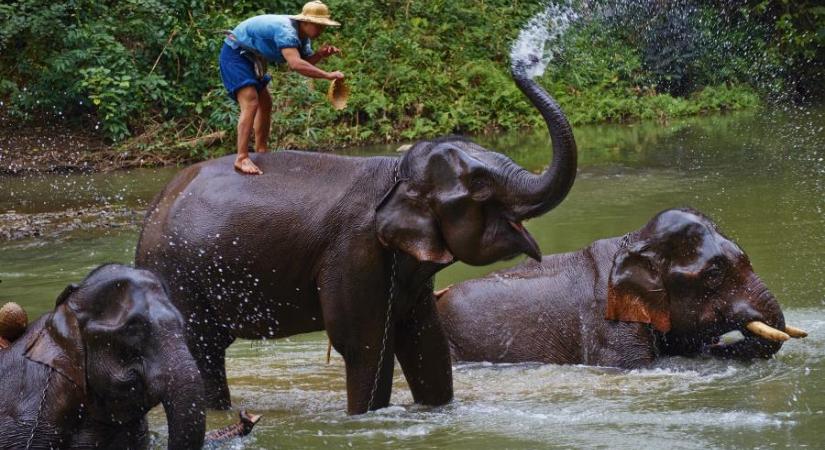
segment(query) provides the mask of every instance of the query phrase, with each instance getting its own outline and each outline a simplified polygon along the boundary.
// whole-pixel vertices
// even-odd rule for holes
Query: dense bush
[[[663,91],[681,96],[704,86],[733,82],[751,85],[762,93],[777,98],[796,100],[815,95],[825,95],[820,85],[825,72],[825,5],[820,1],[760,0],[727,0],[723,1],[697,0],[605,0],[606,8],[614,13],[606,18],[612,33],[623,34],[623,41],[640,51],[643,57],[643,67],[653,83]]]
[[[164,143],[221,130],[234,130],[237,111],[223,91],[216,64],[223,31],[252,15],[267,12],[298,12],[304,0],[245,1],[185,0],[18,0],[0,5],[0,112],[21,121],[53,113],[81,127],[97,127],[114,142],[143,134],[140,144],[155,151],[172,151]],[[508,77],[509,49],[521,26],[545,5],[513,0],[328,0],[334,16],[345,24],[338,30],[330,29],[321,37],[345,50],[342,57],[328,61],[327,68],[345,71],[352,93],[347,109],[334,112],[323,99],[327,81],[313,81],[278,69],[270,86],[276,102],[271,139],[276,146],[318,147],[414,138],[452,132],[475,133],[529,127],[540,121]],[[594,2],[617,13],[575,25],[564,39],[564,49],[540,80],[557,98],[574,123],[645,118],[660,119],[712,110],[752,107],[760,102],[756,93],[775,93],[790,88],[808,95],[822,75],[825,9],[810,2],[731,0],[720,6],[708,1],[643,2]],[[201,149],[185,147],[186,156],[207,157]],[[639,6],[646,21],[630,13]]]
[[[740,29],[757,26],[764,31],[765,42],[764,51],[766,64],[770,64],[772,72],[762,71],[758,75],[763,77],[762,84],[773,87],[773,95],[781,97],[791,95],[800,100],[825,98],[823,83],[825,79],[825,4],[820,0],[728,0],[727,10],[723,10],[726,18]]]

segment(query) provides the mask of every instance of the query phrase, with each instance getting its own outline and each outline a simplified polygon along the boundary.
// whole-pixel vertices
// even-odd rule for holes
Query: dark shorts
[[[258,92],[265,88],[271,79],[270,75],[266,74],[262,80],[258,80],[255,75],[254,64],[240,53],[240,49],[233,49],[224,42],[219,57],[219,64],[221,79],[231,99],[237,102],[236,94],[239,89],[248,86],[255,86]]]

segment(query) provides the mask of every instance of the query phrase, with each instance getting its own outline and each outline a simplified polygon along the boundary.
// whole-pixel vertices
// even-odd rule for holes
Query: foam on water
[[[554,56],[562,50],[560,40],[572,23],[578,19],[579,15],[569,5],[550,4],[543,11],[531,18],[520,32],[517,40],[513,43],[510,54],[512,62],[520,62],[526,65],[528,77],[532,78],[542,75]]]
[[[779,361],[766,361],[747,364],[737,362],[679,358],[671,358],[652,368],[621,372],[608,368],[530,364],[462,364],[455,367],[456,400],[443,408],[425,408],[413,405],[400,373],[396,372],[393,406],[361,416],[349,417],[345,414],[346,403],[342,362],[334,359],[331,365],[322,364],[325,354],[325,338],[272,343],[250,350],[248,345],[237,346],[230,351],[229,375],[232,381],[235,406],[267,411],[275,433],[308,440],[316,432],[310,424],[315,424],[324,432],[316,437],[333,446],[394,444],[414,447],[424,442],[431,444],[447,438],[460,449],[478,444],[478,436],[489,435],[530,446],[538,443],[565,446],[632,448],[639,438],[679,448],[700,448],[714,444],[714,434],[746,433],[764,430],[783,430],[797,426],[799,417],[786,413],[795,409],[783,406],[783,399],[770,403],[775,387],[777,374],[787,372],[787,367]],[[728,405],[711,399],[719,389],[740,391],[744,400]],[[822,320],[822,315],[800,322],[801,314],[789,310],[789,316],[802,325],[814,325]],[[766,397],[749,397],[748,390],[761,389]],[[304,430],[287,431],[296,424],[303,424]],[[585,432],[594,427],[602,431],[598,433]],[[685,441],[690,434],[703,435]],[[267,434],[263,426],[257,433]]]

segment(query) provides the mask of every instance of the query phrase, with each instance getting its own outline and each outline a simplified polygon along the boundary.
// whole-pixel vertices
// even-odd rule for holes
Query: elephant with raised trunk
[[[708,217],[693,209],[671,209],[658,214],[643,227],[622,237],[600,240],[579,251],[546,256],[539,262],[528,262],[511,269],[496,272],[486,277],[461,283],[439,292],[437,306],[454,358],[465,361],[516,362],[536,362],[609,366],[631,369],[648,365],[660,356],[705,354],[719,357],[747,359],[771,357],[789,337],[805,337],[805,331],[786,325],[779,303],[754,271],[746,254],[732,241],[725,237]]]
[[[226,409],[231,404],[225,374],[224,351],[235,338],[276,338],[325,329],[334,347],[345,359],[348,413],[355,414],[389,405],[394,359],[398,358],[416,403],[440,405],[452,400],[451,362],[446,339],[436,314],[431,283],[435,273],[457,260],[480,266],[523,253],[540,259],[539,247],[520,222],[547,212],[564,200],[576,177],[577,155],[571,128],[556,102],[526,74],[523,66],[512,70],[517,85],[543,116],[553,139],[552,165],[541,175],[532,174],[501,154],[489,151],[467,140],[451,137],[415,143],[402,158],[384,157],[356,158],[310,152],[282,151],[251,156],[265,174],[252,178],[233,172],[231,156],[197,164],[182,171],[162,191],[149,209],[137,248],[136,263],[159,273],[170,284],[173,301],[187,320],[187,337],[204,379],[210,406]]]
[[[55,309],[27,327],[26,331],[7,348],[0,351],[0,449],[94,448],[113,449],[143,449],[149,446],[146,412],[162,402],[167,418],[170,449],[200,449],[204,442],[205,412],[201,378],[183,336],[184,326],[182,317],[170,302],[162,282],[150,272],[110,263],[93,270],[81,284],[68,286],[57,299]]]

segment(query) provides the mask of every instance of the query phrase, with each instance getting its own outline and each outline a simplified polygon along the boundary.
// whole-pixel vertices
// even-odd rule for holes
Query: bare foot
[[[247,157],[240,157],[236,158],[234,165],[235,169],[245,174],[260,175],[264,173]]]

